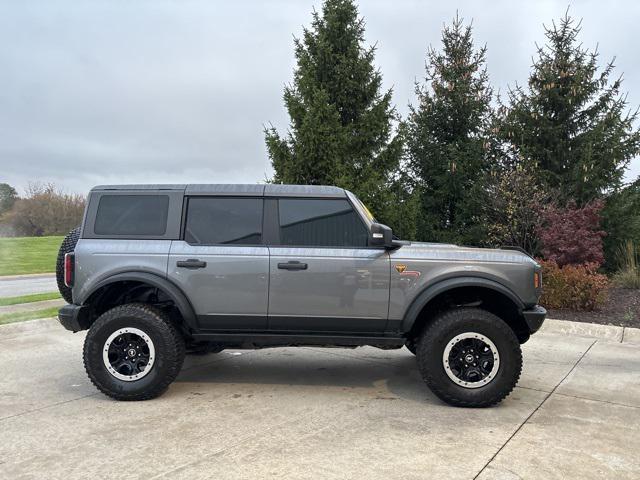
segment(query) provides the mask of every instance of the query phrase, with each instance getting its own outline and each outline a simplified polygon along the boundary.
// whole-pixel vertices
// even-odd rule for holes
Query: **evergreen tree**
[[[606,198],[606,204],[602,213],[603,219],[603,228],[608,233],[604,239],[605,267],[611,271],[618,267],[618,251],[626,242],[630,242],[640,249],[640,176],[636,181],[622,188],[610,193]]]
[[[336,185],[354,191],[380,220],[393,226],[398,220],[398,208],[393,208],[396,198],[396,190],[390,187],[394,184],[402,152],[401,136],[395,134],[394,127],[398,117],[392,103],[392,91],[381,92],[382,76],[374,65],[375,47],[365,47],[364,42],[365,24],[352,0],[325,0],[321,13],[313,11],[311,28],[305,28],[301,39],[294,39],[297,65],[292,84],[285,87],[284,101],[291,120],[288,134],[282,137],[273,126],[265,130],[267,150],[275,172],[272,182],[280,183],[320,185]]]
[[[462,19],[456,16],[451,26],[445,26],[442,35],[442,52],[430,47],[427,53],[425,85],[415,84],[419,104],[415,107],[411,106],[407,126],[407,157],[416,178],[416,186],[421,196],[417,237],[423,240],[453,242],[467,244],[482,244],[485,240],[486,234],[481,215],[484,193],[484,179],[489,167],[487,151],[489,144],[487,137],[491,116],[492,91],[489,85],[485,65],[486,48],[474,49],[471,26],[465,26]]]
[[[567,14],[560,21],[545,29],[547,45],[538,48],[527,90],[517,87],[509,92],[509,112],[500,134],[510,143],[529,170],[537,171],[545,186],[560,192],[562,203],[574,198],[581,206],[620,185],[627,164],[640,150],[640,133],[632,127],[638,113],[628,113],[626,97],[621,94],[622,77],[611,81],[614,68],[613,61],[600,70],[597,51],[589,51],[580,45],[578,38],[582,26]]]

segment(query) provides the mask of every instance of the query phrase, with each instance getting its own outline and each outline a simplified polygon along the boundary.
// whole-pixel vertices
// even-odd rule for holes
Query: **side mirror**
[[[369,245],[374,246],[381,246],[387,248],[393,248],[393,236],[391,228],[383,224],[373,223],[370,228],[369,239]]]

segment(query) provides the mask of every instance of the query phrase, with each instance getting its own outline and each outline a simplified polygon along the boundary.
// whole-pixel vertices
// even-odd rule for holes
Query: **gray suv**
[[[58,312],[61,325],[74,332],[88,329],[84,345],[84,364],[89,377],[99,390],[118,400],[142,400],[159,396],[179,374],[186,353],[214,353],[226,348],[243,349],[309,345],[353,348],[367,345],[383,349],[406,348],[416,356],[420,373],[433,392],[448,404],[471,407],[494,405],[507,396],[517,383],[522,365],[521,345],[540,327],[547,312],[537,304],[541,291],[541,267],[526,254],[514,249],[484,249],[432,243],[412,243],[395,239],[389,227],[377,223],[364,205],[350,191],[330,186],[268,185],[132,185],[95,187],[90,193],[82,226],[65,238],[58,257],[59,288],[69,303]]]

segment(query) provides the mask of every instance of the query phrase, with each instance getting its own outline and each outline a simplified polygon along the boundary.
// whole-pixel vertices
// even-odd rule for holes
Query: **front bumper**
[[[532,334],[538,331],[542,325],[545,319],[547,312],[545,308],[539,305],[534,306],[522,312],[523,316],[531,334]]]
[[[88,327],[88,307],[70,304],[64,306],[59,310],[58,317],[59,321],[65,329],[75,332],[87,329]]]

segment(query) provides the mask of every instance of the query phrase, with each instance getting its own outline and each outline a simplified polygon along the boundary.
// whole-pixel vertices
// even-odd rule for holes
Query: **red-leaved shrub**
[[[541,300],[541,305],[555,309],[565,309],[589,311],[599,309],[605,302],[608,296],[609,282],[607,276],[597,272],[598,265],[594,264],[576,265],[567,265],[560,267],[556,262],[538,260],[543,268],[543,292]]]
[[[604,205],[602,201],[596,200],[580,208],[574,203],[569,203],[566,208],[560,208],[553,206],[546,208],[543,213],[543,225],[537,230],[542,246],[542,254],[545,259],[556,262],[559,266],[572,265],[595,264],[597,268],[604,262],[603,245],[602,238],[607,235],[600,227],[601,218],[600,213]]]

